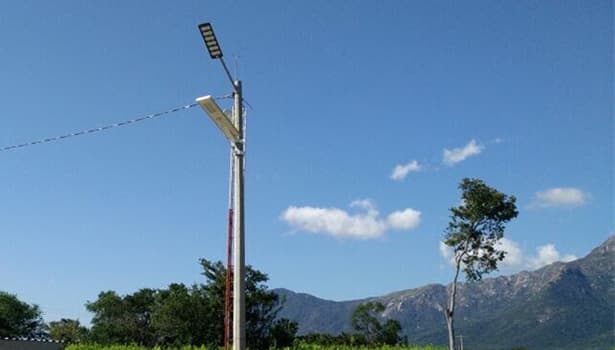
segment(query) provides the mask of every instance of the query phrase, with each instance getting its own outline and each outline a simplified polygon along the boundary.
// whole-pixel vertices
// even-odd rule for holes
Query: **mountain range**
[[[557,262],[533,271],[524,271],[508,276],[500,276],[473,283],[463,283],[459,285],[455,320],[457,335],[463,335],[465,347],[477,350],[495,350],[522,347],[545,350],[558,349],[612,349],[615,345],[615,235],[611,237],[584,257],[567,263]],[[274,290],[286,301],[279,316],[297,321],[299,325],[299,334],[320,333],[336,334],[352,332],[350,324],[351,315],[357,305],[369,301],[379,301],[385,305],[385,309],[379,316],[383,319],[396,319],[401,323],[403,331],[411,344],[426,344],[445,345],[447,341],[445,318],[443,311],[449,286],[431,284],[419,288],[404,290],[377,297],[346,301],[333,301],[321,299],[305,293],[298,293],[285,289]]]

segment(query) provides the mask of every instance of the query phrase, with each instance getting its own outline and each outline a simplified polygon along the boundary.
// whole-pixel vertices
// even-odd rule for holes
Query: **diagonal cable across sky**
[[[0,152],[8,151],[31,146],[62,140],[73,137],[93,134],[98,132],[112,129],[133,124],[147,120],[153,119],[184,110],[190,109],[198,105],[198,103],[192,103],[172,108],[165,111],[150,114],[127,120],[107,125],[100,127],[83,130],[77,132],[69,133],[63,135],[43,138],[28,142],[0,147]],[[226,96],[222,96],[221,98],[226,98]]]

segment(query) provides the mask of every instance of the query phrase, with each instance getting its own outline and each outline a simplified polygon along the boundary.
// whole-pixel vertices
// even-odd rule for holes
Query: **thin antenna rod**
[[[236,55],[234,57],[234,74],[236,79],[238,80],[240,79],[239,76],[239,57],[240,56]]]

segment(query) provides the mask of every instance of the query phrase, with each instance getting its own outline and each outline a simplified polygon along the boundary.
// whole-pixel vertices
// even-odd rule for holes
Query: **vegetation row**
[[[283,348],[289,350],[372,350],[445,350],[445,347],[429,346],[388,345],[374,346],[329,345],[321,345],[302,342],[298,342],[292,346]],[[88,344],[74,344],[69,346],[64,350],[164,350],[160,347],[149,348],[136,345],[110,345]],[[217,347],[195,346],[184,346],[165,350],[218,350],[222,349]]]
[[[137,344],[145,348],[214,349],[224,345],[224,297],[227,270],[223,264],[202,259],[201,264],[206,283],[189,286],[176,282],[163,289],[142,289],[130,295],[121,296],[112,290],[101,292],[95,301],[86,303],[86,308],[94,315],[89,329],[81,325],[78,320],[64,319],[44,324],[39,307],[21,302],[16,296],[0,292],[0,336],[51,337],[73,345],[68,350],[135,350],[141,348],[119,347],[112,344]],[[266,287],[267,275],[248,266],[246,272],[246,339],[251,349],[287,348],[294,349],[359,349],[364,346],[377,347],[384,349],[407,349],[407,338],[400,336],[401,326],[398,320],[383,320],[379,317],[386,308],[379,302],[369,302],[358,306],[351,317],[353,333],[338,336],[316,335],[297,337],[298,322],[277,317],[284,301]],[[516,199],[486,185],[482,180],[464,178],[460,184],[462,203],[450,209],[450,221],[444,235],[444,243],[454,251],[455,273],[445,311],[449,350],[456,350],[454,320],[457,284],[461,272],[469,282],[481,280],[484,275],[496,270],[507,253],[498,247],[499,240],[503,238],[506,223],[517,216]],[[102,345],[82,345],[90,343]]]

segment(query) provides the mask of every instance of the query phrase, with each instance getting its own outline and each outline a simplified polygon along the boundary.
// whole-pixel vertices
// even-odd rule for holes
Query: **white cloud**
[[[473,138],[463,147],[455,148],[451,150],[447,149],[443,149],[443,161],[447,166],[452,166],[472,156],[480,154],[484,149],[484,145],[479,145]]]
[[[497,249],[503,250],[507,252],[507,253],[502,263],[503,266],[514,267],[523,265],[524,261],[524,257],[522,251],[517,243],[513,241],[506,238],[502,238],[497,245]]]
[[[443,258],[448,259],[452,256],[452,249],[448,246],[442,241],[440,241],[439,244],[439,248],[440,254]]]
[[[390,228],[398,230],[409,230],[415,228],[419,225],[421,216],[421,212],[410,208],[407,209],[396,211],[388,215],[387,222]]]
[[[400,181],[404,179],[411,172],[417,172],[421,170],[422,166],[415,160],[412,161],[406,164],[402,164],[396,165],[390,177],[392,179],[396,181]]]
[[[517,243],[513,241],[506,238],[502,238],[496,246],[497,249],[506,251],[507,253],[504,260],[500,263],[502,267],[517,267],[523,265],[524,261],[524,257],[522,252]],[[453,249],[445,244],[444,242],[440,241],[439,246],[440,255],[447,261],[451,264],[454,264],[454,253]]]
[[[574,254],[561,254],[556,248],[554,244],[550,243],[536,248],[536,255],[526,255],[520,247],[518,243],[506,238],[502,238],[497,245],[497,249],[503,250],[507,252],[504,260],[500,263],[500,267],[511,270],[518,270],[525,269],[534,270],[547,265],[558,261],[567,262],[578,259]],[[454,251],[443,242],[439,242],[439,249],[441,257],[450,264],[454,264]]]
[[[281,214],[281,219],[294,228],[298,230],[314,233],[320,233],[339,238],[356,239],[371,239],[381,237],[390,229],[401,230],[410,230],[417,227],[420,222],[420,212],[409,208],[393,212],[385,219],[381,217],[378,211],[370,200],[358,200],[351,203],[351,207],[363,210],[356,214],[350,214],[344,210],[336,208],[323,208],[306,206],[302,207],[290,206]]]
[[[568,187],[561,187],[557,188],[553,188],[542,191],[536,192],[531,207],[547,208],[548,207],[576,207],[581,206],[587,203],[589,195],[581,190],[576,188]]]
[[[439,241],[439,249],[441,257],[445,260],[452,265],[454,264],[453,253],[453,249],[445,244],[443,241]]]
[[[364,209],[367,213],[368,216],[377,216],[380,214],[379,213],[372,202],[368,199],[364,199],[362,200],[356,200],[352,202],[351,201],[350,207]]]
[[[567,262],[578,259],[575,255],[567,254],[562,256],[556,248],[554,244],[545,244],[547,245],[540,246],[536,248],[537,253],[535,257],[529,258],[529,267],[536,269],[555,262],[560,261]]]

